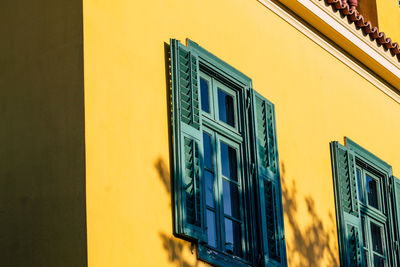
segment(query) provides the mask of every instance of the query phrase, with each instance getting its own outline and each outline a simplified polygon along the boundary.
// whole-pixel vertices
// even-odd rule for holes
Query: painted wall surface
[[[183,40],[189,38],[252,78],[255,89],[275,104],[278,141],[282,178],[286,237],[289,266],[339,266],[335,211],[329,142],[335,140],[342,141],[347,136],[393,166],[395,175],[400,175],[400,142],[399,105],[369,82],[256,1],[242,0],[201,1],[185,0],[124,1],[84,0],[84,15],[85,104],[88,238],[88,262],[90,267],[113,266],[205,266],[196,260],[195,251],[190,252],[190,244],[172,236],[172,220],[170,174],[170,148],[169,144],[165,45],[171,37]]]
[[[21,0],[17,1],[3,1],[0,18],[0,137],[1,141],[0,158],[0,265],[7,267],[45,266],[72,267],[87,267],[85,171],[83,64],[82,2],[78,0],[53,1],[45,0],[32,1]]]
[[[379,26],[379,30],[385,32],[386,36],[391,38],[395,42],[400,43],[400,5],[398,1],[386,0],[376,0],[377,7],[378,19]]]

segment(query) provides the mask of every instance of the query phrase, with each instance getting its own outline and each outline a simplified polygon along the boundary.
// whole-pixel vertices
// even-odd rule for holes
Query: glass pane
[[[224,176],[233,180],[237,181],[237,163],[236,150],[228,145],[222,142],[220,144],[221,151],[221,155],[222,173]]]
[[[240,223],[235,222],[229,219],[225,218],[225,248],[228,253],[241,257],[242,253],[241,240],[241,227]]]
[[[374,255],[374,267],[383,267],[385,266],[384,262],[384,258],[381,257],[377,255]]]
[[[356,169],[357,182],[358,190],[358,197],[360,201],[363,201],[363,199],[361,195],[361,181],[360,176],[361,174],[359,169]]]
[[[211,137],[207,133],[203,132],[203,139],[204,157],[204,161],[205,167],[209,169],[209,170],[213,170],[212,158],[212,154]]]
[[[208,81],[202,78],[200,78],[200,82],[201,98],[201,104],[202,110],[209,113],[210,112],[209,101],[209,85]]]
[[[383,254],[382,234],[382,227],[379,226],[372,222],[370,224],[371,230],[372,244],[372,250],[378,253]]]
[[[235,127],[234,116],[235,116],[234,111],[234,100],[232,96],[226,93],[220,89],[218,87],[218,98],[219,116],[219,120],[220,120],[232,126],[233,127]]]
[[[207,209],[206,214],[207,212],[206,218],[207,216],[207,229],[208,241],[208,245],[215,247],[217,246],[216,233],[215,214],[214,212]]]
[[[223,179],[223,197],[224,213],[235,218],[240,219],[240,210],[239,191],[237,185],[234,184]]]
[[[206,170],[204,173],[205,178],[206,196],[206,205],[210,206],[211,207],[215,207],[214,190],[214,178],[213,173]]]
[[[378,185],[376,180],[371,177],[367,174],[366,175],[366,184],[368,203],[369,205],[378,209],[379,209],[378,200]]]

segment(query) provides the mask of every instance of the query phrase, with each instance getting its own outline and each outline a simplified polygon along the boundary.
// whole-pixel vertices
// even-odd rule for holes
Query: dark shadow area
[[[0,131],[1,146],[0,153],[0,266],[78,267],[87,265],[85,178],[83,62],[82,0],[63,0],[59,1],[43,0],[32,1],[24,0],[3,1],[0,13],[0,120],[1,124]]]
[[[285,225],[285,228],[291,229],[293,236],[291,240],[286,240],[289,260],[296,262],[296,266],[313,267],[323,266],[323,259],[325,257],[329,264],[324,266],[335,267],[339,266],[336,255],[337,248],[332,249],[332,243],[335,243],[336,235],[334,229],[326,229],[320,215],[316,212],[314,199],[310,196],[305,197],[304,199],[307,209],[307,214],[301,215],[298,214],[297,191],[296,181],[295,179],[289,187],[285,182],[285,166],[282,162],[281,169],[283,210],[285,215],[288,219],[290,223]],[[297,221],[298,216],[306,216],[312,218],[312,222],[302,228]],[[331,213],[329,213],[330,220],[332,221],[332,226],[334,218]]]

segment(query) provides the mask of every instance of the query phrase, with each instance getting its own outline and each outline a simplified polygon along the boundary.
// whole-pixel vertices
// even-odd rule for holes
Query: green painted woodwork
[[[392,178],[393,184],[393,194],[392,192],[393,205],[395,221],[395,233],[396,239],[394,247],[395,253],[397,255],[396,259],[398,264],[400,264],[400,179],[397,178],[393,176]]]
[[[198,57],[195,53],[175,40],[171,40],[171,67],[173,114],[173,126],[174,175],[174,202],[175,234],[190,239],[206,241],[207,236],[205,227],[203,186],[200,178],[202,170],[202,136],[200,110],[199,85],[198,87],[199,76]]]
[[[186,47],[176,40],[171,40],[171,59],[174,168],[174,206],[175,234],[183,238],[192,240],[198,244],[198,258],[217,266],[287,266],[283,221],[280,177],[276,135],[274,105],[252,89],[251,79],[188,39]],[[227,249],[225,230],[226,219],[239,223],[241,231],[239,256],[230,254]],[[225,177],[222,172],[223,168],[221,142],[236,150],[236,164],[237,180]],[[238,190],[239,213],[234,216],[225,212],[224,200],[229,201],[222,186],[228,182]],[[222,91],[231,96],[233,115],[232,125],[220,120],[218,91]],[[206,211],[215,214],[216,244],[208,245]],[[212,185],[213,201],[205,203],[205,179],[202,174],[207,171],[213,175]],[[201,110],[200,77],[206,81],[209,89],[207,111]],[[207,152],[207,169],[203,165],[203,132],[210,136],[210,146],[212,157],[212,166]],[[211,239],[215,230],[210,231]]]
[[[337,218],[340,257],[342,266],[362,266],[361,245],[362,247],[361,230],[361,217],[359,213],[358,202],[358,196],[356,183],[355,162],[354,152],[336,142],[332,142],[331,145],[332,161],[332,165],[334,177],[336,207]]]
[[[287,266],[286,257],[282,207],[281,196],[281,185],[279,171],[276,134],[275,123],[275,116],[273,104],[252,89],[251,94],[251,113],[253,129],[252,129],[254,144],[255,174],[258,187],[258,202],[261,225],[261,232],[263,248],[263,257],[265,266]]]
[[[372,243],[372,236],[370,222],[380,226],[383,231],[383,254],[379,254],[385,261],[386,265],[391,266],[396,266],[399,262],[396,247],[399,239],[398,235],[399,229],[395,222],[396,218],[394,212],[396,206],[391,199],[395,199],[393,187],[392,169],[390,165],[380,159],[348,138],[345,138],[346,147],[341,145],[337,142],[331,142],[332,167],[334,180],[340,258],[342,266],[365,266],[367,261],[371,263],[374,255],[379,255],[371,251]],[[379,205],[375,207],[370,205],[367,195],[367,176],[375,181],[377,186],[376,195]],[[362,219],[366,222],[365,227],[365,231],[362,231]],[[359,179],[357,179],[356,170],[358,171]],[[364,248],[369,252],[364,254]],[[363,199],[358,199],[360,195]],[[363,244],[365,239],[367,243]]]

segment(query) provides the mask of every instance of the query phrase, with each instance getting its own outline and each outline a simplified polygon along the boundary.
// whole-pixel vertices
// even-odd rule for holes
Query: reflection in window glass
[[[361,177],[361,173],[359,169],[356,169],[357,184],[358,188],[358,197],[360,201],[363,201],[361,187],[361,180],[360,175]]]
[[[372,243],[372,247],[373,251],[378,253],[383,254],[382,234],[382,228],[374,223],[372,222],[370,223],[371,231]]]
[[[203,132],[203,139],[204,157],[204,161],[205,167],[209,169],[209,170],[213,170],[212,157],[212,156],[211,137],[207,134]]]
[[[381,257],[377,255],[374,255],[374,267],[383,267],[385,266],[384,262],[384,258]]]
[[[235,116],[234,111],[234,101],[233,97],[225,92],[218,88],[218,100],[219,116],[219,120],[223,121],[224,122],[233,127],[235,127],[234,116]]]
[[[201,100],[201,104],[202,110],[208,113],[210,112],[209,97],[209,85],[208,81],[202,78],[200,78],[200,86]]]
[[[236,150],[228,145],[222,142],[220,144],[221,154],[222,174],[226,177],[231,179],[235,181],[237,181],[237,161]]]
[[[212,172],[205,170],[204,173],[205,180],[206,196],[206,205],[210,206],[211,207],[215,207],[214,190],[214,177]]]
[[[207,229],[208,241],[208,245],[215,247],[217,246],[216,235],[216,229],[215,218],[215,214],[214,212],[207,209],[206,215],[207,217]]]
[[[379,209],[378,198],[378,185],[376,180],[368,175],[367,173],[366,176],[366,186],[368,202],[369,205],[377,209]]]
[[[224,213],[227,215],[240,219],[239,193],[238,188],[236,185],[223,179],[223,199]]]
[[[232,221],[232,220],[225,218],[225,248],[228,253],[241,257],[242,253],[241,240],[241,227],[240,223]]]

